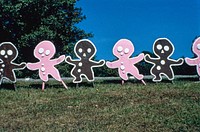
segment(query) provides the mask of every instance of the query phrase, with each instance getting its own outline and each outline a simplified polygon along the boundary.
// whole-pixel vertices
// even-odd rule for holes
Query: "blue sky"
[[[200,36],[200,0],[79,0],[76,6],[83,8],[83,13],[87,18],[77,26],[83,29],[87,32],[92,32],[94,35],[94,37],[89,39],[97,46],[97,59],[111,60],[116,59],[112,53],[112,49],[115,43],[120,39],[125,38],[130,40],[133,42],[135,49],[133,56],[135,56],[143,51],[148,51],[152,52],[152,46],[155,40],[160,37],[164,37],[171,40],[175,47],[175,51],[171,58],[176,59],[183,56],[186,57],[191,57],[194,55],[191,51],[192,42],[196,36]]]

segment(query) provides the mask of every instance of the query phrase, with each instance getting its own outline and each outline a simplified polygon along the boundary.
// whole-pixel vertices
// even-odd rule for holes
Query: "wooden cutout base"
[[[65,81],[61,81],[63,85],[66,89],[68,89],[67,85],[63,82]]]
[[[76,83],[76,88],[80,87],[79,86],[79,83]]]
[[[122,86],[125,82],[126,81],[122,80],[121,84]]]
[[[14,83],[13,82],[13,87],[16,92],[17,88],[16,90],[16,84]]]
[[[146,86],[146,84],[144,80],[141,80],[144,85]]]
[[[43,82],[42,85],[42,91],[44,91],[45,87],[45,82]]]

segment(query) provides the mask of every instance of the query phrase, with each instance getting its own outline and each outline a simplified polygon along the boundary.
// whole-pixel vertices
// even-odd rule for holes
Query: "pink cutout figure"
[[[118,72],[120,77],[124,80],[128,80],[128,73],[129,73],[135,77],[137,79],[142,81],[145,86],[146,84],[143,79],[144,76],[141,74],[139,74],[139,71],[136,66],[133,65],[143,60],[144,56],[144,54],[142,53],[136,57],[132,58],[130,58],[134,51],[134,47],[131,41],[126,39],[121,39],[114,45],[113,50],[113,54],[119,59],[116,61],[110,62],[106,62],[107,67],[114,69],[114,68],[118,68]],[[123,80],[122,83],[123,85]]]
[[[192,66],[196,66],[197,72],[200,77],[200,37],[196,39],[193,44],[192,50],[197,56],[197,58],[189,59],[191,58],[186,57],[185,60],[188,65]]]
[[[56,51],[55,47],[53,43],[49,41],[42,41],[35,47],[34,51],[34,55],[38,60],[39,58],[39,62],[33,63],[27,63],[27,68],[31,70],[39,70],[39,76],[43,82],[42,86],[42,90],[44,90],[45,86],[45,82],[49,81],[48,80],[48,76],[49,74],[58,81],[62,82],[62,83],[67,90],[67,86],[66,85],[61,78],[59,72],[55,66],[56,65],[64,61],[65,57],[65,55],[63,55],[56,59],[51,59],[54,55]]]

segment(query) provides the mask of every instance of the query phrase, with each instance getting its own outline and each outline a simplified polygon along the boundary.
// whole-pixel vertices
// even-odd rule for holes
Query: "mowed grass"
[[[0,131],[160,131],[200,131],[200,83],[189,81],[175,81],[174,84],[168,83],[147,83],[147,87],[140,83],[132,82],[128,82],[123,85],[116,81],[115,83],[109,82],[96,82],[94,86],[84,84],[77,88],[71,84],[68,91],[61,84],[54,82],[49,82],[44,92],[41,91],[41,84],[37,82],[33,83],[29,83],[17,82],[17,91],[6,89],[0,89]]]

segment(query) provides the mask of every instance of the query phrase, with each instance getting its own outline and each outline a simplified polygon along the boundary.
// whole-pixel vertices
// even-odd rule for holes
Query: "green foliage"
[[[60,0],[56,1],[52,0],[0,0],[0,42],[9,41],[15,44],[19,51],[19,57],[18,62],[23,61],[28,62],[36,61],[33,55],[33,49],[40,41],[45,40],[50,40],[55,44],[57,52],[57,56],[63,54],[72,54],[73,49],[72,48],[73,46],[79,39],[91,37],[92,35],[91,33],[87,33],[83,30],[75,26],[87,17],[82,14],[81,8],[75,7],[77,0]]]
[[[172,67],[174,71],[174,74],[177,75],[197,75],[196,66],[189,66],[184,60],[184,63],[180,66],[178,66]]]
[[[96,68],[95,67],[93,68],[94,70],[95,77],[118,77],[119,76],[118,73],[118,69],[111,69],[106,66],[106,63],[104,66]]]

